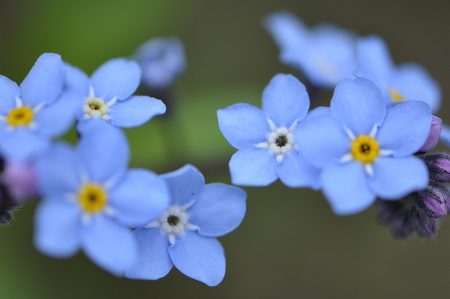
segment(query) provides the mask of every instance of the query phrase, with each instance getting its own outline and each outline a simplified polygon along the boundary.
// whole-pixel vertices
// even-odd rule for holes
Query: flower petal
[[[126,276],[133,279],[154,280],[160,279],[168,274],[173,267],[173,264],[169,255],[168,248],[169,246],[168,237],[158,229],[150,229],[140,228],[135,231],[134,234],[137,240],[138,246],[138,260],[130,269],[126,271]]]
[[[127,172],[123,179],[116,187],[111,190],[110,194],[110,199],[111,205],[115,211],[115,216],[119,222],[129,227],[135,227],[142,226],[149,223],[153,220],[161,215],[168,206],[169,202],[169,193],[166,185],[163,179],[157,176],[153,173],[149,171],[140,169],[134,169]]]
[[[87,96],[89,92],[89,88],[90,80],[88,76],[80,69],[73,66],[69,64],[65,63],[64,65],[65,81],[65,89],[71,92],[74,92],[82,96]]]
[[[294,188],[309,187],[317,190],[320,186],[320,170],[312,165],[306,161],[305,157],[298,151],[293,151],[284,157],[282,163],[278,164],[276,170],[278,175],[280,179],[286,186]]]
[[[119,102],[112,106],[110,110],[110,114],[112,118],[111,123],[113,125],[119,127],[129,128],[139,126],[145,123],[155,116],[163,114],[166,112],[166,108],[165,104],[161,101],[157,99],[146,96],[134,96],[124,101]]]
[[[239,103],[224,109],[218,110],[217,114],[220,130],[229,143],[235,148],[239,149],[252,144],[256,144],[265,141],[270,130],[266,116],[258,107],[243,103]]]
[[[17,84],[13,81],[4,76],[0,76],[0,114],[4,116],[8,114],[8,113],[11,109],[15,108],[15,99],[19,97],[20,97],[20,89]]]
[[[100,66],[94,73],[91,80],[95,93],[95,95],[104,99],[109,100],[116,97],[120,100],[126,99],[134,93],[138,87],[140,82],[141,74],[140,68],[136,62],[124,59],[113,59]]]
[[[309,109],[310,102],[308,94],[304,85],[292,75],[279,74],[274,76],[269,84],[265,89],[263,93],[263,109],[274,123],[279,127],[290,127],[296,120],[300,121],[304,119]]]
[[[374,176],[372,180],[370,180],[370,185],[376,194],[383,199],[399,199],[413,192],[421,190],[427,187],[429,179],[428,171],[423,161],[415,157],[395,158],[382,157],[377,159],[374,165]]]
[[[346,164],[337,164],[327,167],[322,174],[321,179],[323,190],[334,212],[339,215],[346,215],[358,213],[367,208],[374,202],[376,198],[374,193],[370,189],[367,180],[367,175],[362,165],[357,162],[351,162]]]
[[[59,55],[50,53],[46,53],[40,56],[31,70],[20,86],[22,92],[21,97],[25,104],[34,107],[40,104],[49,104],[56,100],[63,90],[64,84],[64,78],[63,63]]]
[[[182,205],[190,201],[201,192],[205,185],[205,180],[202,174],[198,169],[191,165],[185,165],[185,166],[175,171],[168,173],[164,174],[161,176],[165,181],[168,187],[170,194],[172,204]]]
[[[256,186],[266,186],[276,181],[278,177],[276,171],[276,161],[273,155],[264,149],[259,149],[252,147],[249,147],[239,150],[233,155],[229,163],[230,170],[233,184],[237,185]]]
[[[11,132],[2,132],[0,139],[0,149],[3,155],[4,155],[9,159],[20,160],[24,160],[29,159],[41,153],[48,148],[50,144],[48,140],[44,137],[39,135],[27,128],[18,128]]]
[[[196,198],[195,203],[189,211],[190,215],[190,222],[199,227],[199,234],[205,236],[216,237],[228,234],[239,226],[245,216],[246,208],[246,195],[245,191],[239,188],[219,183],[208,184]]]
[[[174,246],[169,247],[169,254],[176,268],[189,277],[202,282],[209,286],[215,286],[221,283],[225,274],[225,258],[223,249],[219,241],[213,238],[204,237],[192,232],[188,232],[182,237],[178,238]]]
[[[425,142],[429,134],[431,128],[432,116],[429,106],[422,102],[413,101],[398,104],[389,108],[387,114],[385,121],[379,130],[377,138],[382,148],[386,150],[393,150],[396,157],[402,157],[416,153],[422,146]]]

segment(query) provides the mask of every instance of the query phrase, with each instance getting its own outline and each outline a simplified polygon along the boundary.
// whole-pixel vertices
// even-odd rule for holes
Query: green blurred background
[[[442,85],[444,98],[450,94],[449,30],[450,26],[450,4],[448,0],[406,1],[344,1],[231,0],[225,1],[197,0],[129,0],[125,1],[61,0],[0,0],[0,73],[20,81],[41,52],[50,51],[62,54],[65,60],[90,72],[109,58],[130,55],[138,45],[148,38],[171,35],[179,37],[184,42],[188,58],[188,70],[175,87],[179,98],[178,109],[170,121],[159,118],[140,128],[129,131],[134,166],[146,166],[158,172],[173,170],[187,163],[195,164],[205,173],[209,181],[230,182],[226,163],[233,151],[222,137],[216,123],[216,109],[244,100],[259,105],[261,91],[276,72],[300,73],[279,64],[277,48],[261,26],[262,17],[282,8],[293,11],[309,25],[329,21],[362,35],[376,33],[386,39],[397,62],[415,61],[424,65]],[[400,241],[392,239],[387,228],[378,225],[375,219],[376,207],[353,217],[338,217],[333,215],[321,194],[310,191],[289,189],[278,183],[265,189],[248,188],[248,215],[239,230],[222,239],[228,261],[226,278],[219,287],[209,288],[174,271],[163,280],[144,282],[116,278],[99,269],[81,254],[69,260],[55,260],[37,253],[32,245],[34,203],[16,213],[14,224],[0,230],[0,298],[219,298],[449,298],[450,266],[450,224],[444,222],[437,239],[424,241],[416,238]],[[450,122],[450,103],[445,101],[440,115]],[[316,103],[326,103],[330,93],[323,93]]]

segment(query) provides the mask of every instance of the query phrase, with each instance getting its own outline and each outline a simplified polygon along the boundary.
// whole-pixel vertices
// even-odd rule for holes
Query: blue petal
[[[96,96],[109,100],[116,97],[120,100],[128,99],[136,90],[140,83],[141,73],[140,69],[137,63],[133,61],[124,59],[113,59],[100,66],[94,73],[91,80]]]
[[[139,126],[145,123],[155,116],[163,114],[166,112],[166,108],[165,104],[161,101],[157,99],[146,96],[135,96],[123,101],[117,103],[111,107],[110,112],[111,118],[112,116],[111,124],[115,126],[120,127],[129,128]]]
[[[176,268],[187,276],[204,283],[209,286],[215,286],[221,283],[224,277],[226,268],[224,252],[222,247],[218,240],[214,238],[204,237],[192,232],[187,232],[183,237],[177,238],[176,242],[174,246],[169,247],[169,254]]]
[[[163,179],[151,172],[145,170],[135,169],[127,172],[125,176],[116,187],[111,190],[110,194],[110,201],[111,205],[115,211],[115,217],[123,224],[129,227],[135,227],[142,226],[149,223],[162,214],[168,206],[169,202],[169,193],[166,185]]]
[[[59,55],[50,53],[47,53],[40,56],[31,70],[20,86],[22,93],[21,98],[26,105],[33,107],[43,103],[49,104],[56,100],[62,92],[64,85],[64,78],[63,63]]]
[[[172,204],[176,204],[181,205],[188,203],[190,201],[201,192],[205,185],[205,179],[201,173],[198,169],[191,165],[185,165],[185,166],[175,171],[168,173],[164,174],[161,176],[165,181],[168,187],[170,194]]]
[[[77,149],[86,172],[90,179],[100,183],[104,183],[111,179],[118,177],[126,170],[129,159],[129,149],[127,140],[124,134],[118,129],[113,127],[101,120],[91,120],[85,127],[82,133],[82,137]]]
[[[82,227],[81,238],[83,248],[87,256],[88,256],[102,268],[118,276],[123,275],[126,270],[133,266],[137,259],[137,255],[138,251],[137,242],[132,233],[129,229],[104,216],[100,215],[94,217],[88,225]]]
[[[5,155],[8,159],[19,160],[23,160],[31,158],[41,153],[48,148],[50,144],[48,140],[44,137],[39,135],[27,128],[18,128],[11,132],[2,132],[0,139],[0,149],[3,155]]]
[[[220,130],[229,143],[234,147],[238,149],[252,144],[256,144],[265,141],[270,130],[266,115],[258,108],[248,104],[240,103],[218,111],[217,113]]]
[[[317,189],[320,187],[320,172],[318,168],[314,167],[306,161],[305,157],[298,151],[293,151],[284,157],[282,163],[278,164],[276,169],[280,179],[286,186],[294,188],[307,187]]]
[[[413,101],[398,104],[389,108],[387,114],[385,121],[379,131],[377,137],[382,148],[386,150],[393,150],[395,156],[400,157],[410,155],[416,153],[424,144],[429,134],[431,128],[432,116],[429,106],[422,102]]]
[[[356,135],[369,134],[375,125],[380,125],[382,124],[386,114],[386,104],[378,88],[371,82],[365,79],[357,79],[353,80],[344,80],[339,83],[336,88],[330,105],[333,116],[338,120],[339,120]]]
[[[296,120],[300,121],[304,119],[309,109],[310,102],[308,94],[304,85],[292,75],[279,74],[274,76],[269,84],[265,89],[263,93],[263,109],[272,121],[279,127],[290,127]]]
[[[378,158],[374,164],[374,176],[370,181],[370,185],[373,191],[382,199],[400,199],[404,196],[416,191],[422,190],[428,186],[429,178],[428,171],[423,161],[415,157],[397,158],[393,158],[381,157],[383,158]]]
[[[450,146],[450,127],[444,125],[442,128],[441,139],[441,141],[445,143],[448,146]]]
[[[339,215],[347,215],[357,213],[367,208],[375,201],[376,197],[369,187],[367,180],[367,175],[362,165],[357,162],[350,162],[352,163],[332,165],[323,170],[321,178],[323,190],[334,212]]]
[[[196,198],[195,203],[189,211],[190,215],[190,222],[199,227],[199,234],[204,236],[215,237],[226,235],[238,227],[244,218],[246,211],[246,195],[245,191],[239,188],[219,183],[206,185],[202,192]]]
[[[5,115],[7,115],[10,110],[14,108],[15,108],[15,99],[19,97],[20,97],[20,90],[17,84],[13,81],[4,76],[0,76],[0,98],[1,96],[0,105],[0,114]]]
[[[348,153],[350,148],[350,141],[344,132],[343,125],[335,120],[332,116],[330,110],[326,108],[322,108],[313,110],[304,121],[298,125],[294,132],[295,141],[301,154],[306,158],[309,163],[318,168],[323,168],[331,163],[341,159],[344,155]]]
[[[39,205],[35,217],[35,229],[34,242],[37,249],[46,254],[58,258],[62,258],[72,256],[78,251],[80,242],[79,237],[80,220],[81,216],[80,211],[74,204],[63,203],[52,200],[48,200]]]
[[[89,92],[89,88],[90,80],[88,76],[80,69],[66,63],[64,64],[65,82],[65,89],[71,92],[74,92],[82,96],[87,96]]]
[[[276,171],[276,161],[273,155],[264,149],[259,149],[252,147],[241,149],[234,154],[229,162],[229,166],[233,184],[237,185],[256,186],[266,186],[276,181],[278,177]]]
[[[126,276],[133,279],[154,280],[159,279],[167,275],[173,267],[173,265],[168,250],[169,244],[167,235],[161,233],[160,229],[150,229],[140,228],[135,231],[134,234],[137,240],[138,246],[138,260],[130,269],[126,271]]]

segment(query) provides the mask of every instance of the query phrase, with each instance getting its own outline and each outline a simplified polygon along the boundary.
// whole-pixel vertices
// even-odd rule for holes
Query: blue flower
[[[141,74],[141,70],[136,62],[123,59],[115,59],[107,62],[95,71],[90,79],[80,70],[69,65],[65,66],[66,81],[66,85],[68,89],[78,94],[79,100],[77,115],[81,126],[93,119],[101,119],[117,127],[127,128],[139,126],[150,120],[154,116],[164,114],[166,110],[164,103],[157,99],[146,96],[132,96],[140,84]]]
[[[438,84],[421,65],[413,64],[407,64],[396,66],[393,62],[388,49],[381,37],[373,36],[359,39],[357,43],[357,57],[358,69],[356,73],[358,77],[362,77],[370,80],[379,88],[387,102],[391,103],[407,101],[422,101],[428,104],[434,113],[439,109],[441,101],[441,91]]]
[[[160,219],[136,230],[135,234],[138,240],[140,252],[139,258],[134,267],[127,272],[127,276],[131,278],[154,280],[166,276],[174,266],[183,273],[210,286],[218,285],[223,279],[225,274],[225,258],[222,246],[216,238],[228,234],[239,226],[243,219],[246,211],[246,193],[242,189],[224,184],[216,183],[205,185],[204,177],[195,167],[188,165],[176,171],[162,176],[168,185],[171,196],[171,205],[165,212],[161,213]]]
[[[176,38],[155,38],[148,41],[138,48],[135,57],[142,70],[142,80],[143,84],[152,89],[163,89],[169,87],[184,71],[186,67],[186,59],[183,44]]]
[[[258,186],[265,186],[271,184],[279,178],[286,185],[292,187],[319,187],[319,171],[308,163],[304,158],[302,152],[302,145],[308,140],[296,139],[294,136],[297,129],[302,126],[302,121],[306,116],[310,105],[309,97],[303,84],[291,75],[278,74],[271,81],[264,91],[262,100],[263,104],[263,110],[248,104],[240,103],[218,111],[219,126],[223,134],[229,143],[238,150],[232,157],[229,165],[233,183],[241,185]]]
[[[294,136],[300,140],[308,140],[301,146],[305,157],[314,165],[322,169],[320,180],[325,194],[336,214],[349,214],[359,212],[372,204],[376,197],[388,200],[396,200],[428,186],[428,171],[423,161],[413,156],[423,145],[430,131],[432,118],[429,106],[422,102],[413,101],[387,106],[380,92],[373,83],[365,79],[348,80],[348,78],[337,85],[330,108],[321,108],[311,112]]]
[[[321,25],[311,29],[307,28],[300,20],[293,15],[287,12],[279,12],[271,15],[265,20],[265,27],[270,33],[281,50],[280,59],[282,62],[303,72],[313,85],[326,88],[333,87],[340,81],[345,78],[353,78],[353,72],[356,68],[355,53],[355,39],[352,34],[339,28],[329,25]]]
[[[141,226],[155,219],[168,207],[169,193],[165,182],[159,177],[149,171],[138,169],[127,170],[129,151],[125,136],[117,129],[98,121],[90,123],[90,128],[84,133],[78,146],[75,150],[63,144],[56,145],[38,160],[37,167],[39,186],[44,200],[37,209],[36,218],[35,245],[42,252],[53,257],[62,258],[72,256],[80,249],[101,267],[116,275],[120,275],[138,259],[138,244],[129,227]]]
[[[64,83],[63,64],[59,55],[47,53],[40,56],[31,70],[20,86],[4,76],[0,76],[0,150],[8,159],[17,160],[26,160],[45,150],[49,146],[51,138],[60,135],[70,127],[75,117],[75,110],[76,98],[68,93],[63,93]]]

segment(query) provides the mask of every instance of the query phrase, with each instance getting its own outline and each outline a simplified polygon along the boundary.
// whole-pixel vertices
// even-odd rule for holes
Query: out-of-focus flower
[[[424,155],[423,159],[427,165],[430,173],[430,179],[436,182],[441,183],[450,183],[450,155],[447,153],[439,153],[435,154]]]
[[[195,167],[188,165],[176,171],[162,176],[168,185],[171,196],[170,207],[161,216],[159,220],[150,223],[142,228],[138,228],[135,233],[139,243],[139,261],[127,272],[127,276],[131,278],[154,280],[166,276],[174,266],[183,273],[210,286],[216,286],[223,280],[225,273],[225,258],[222,246],[216,238],[228,234],[239,226],[245,216],[246,206],[246,193],[242,189],[224,184],[218,183],[205,185],[204,177]]]
[[[142,170],[127,170],[129,151],[125,136],[117,129],[98,120],[90,123],[89,130],[83,132],[82,138],[76,150],[62,144],[56,145],[37,162],[37,170],[40,190],[43,195],[43,201],[37,209],[36,218],[35,245],[42,253],[59,258],[71,256],[81,249],[102,268],[116,275],[120,275],[137,260],[138,249],[137,242],[129,228],[141,226],[157,218],[168,207],[169,195],[165,182],[150,171]]]
[[[323,190],[336,214],[350,214],[358,212],[370,206],[377,197],[390,200],[396,200],[410,193],[425,188],[428,184],[428,172],[424,162],[413,156],[422,146],[429,134],[432,118],[429,106],[421,102],[411,101],[387,107],[377,87],[367,79],[342,80],[337,86],[329,109],[310,114],[295,133],[295,139],[306,141],[301,144],[303,153],[310,163],[323,170],[320,178]]]
[[[140,68],[136,62],[123,59],[113,59],[100,66],[93,74],[90,79],[80,70],[71,66],[66,65],[65,69],[67,89],[78,94],[78,106],[77,115],[80,127],[94,119],[100,119],[114,126],[124,128],[135,127],[143,124],[155,116],[165,113],[166,109],[164,103],[157,99],[146,96],[132,96],[139,85],[141,74]]]
[[[374,36],[360,38],[357,44],[357,60],[358,68],[356,75],[371,80],[381,91],[384,97],[388,103],[396,103],[406,101],[421,101],[427,103],[431,108],[432,112],[436,112],[439,109],[441,101],[441,91],[439,85],[422,66],[415,64],[404,64],[397,67],[393,62],[388,49],[385,43],[380,37]]]
[[[355,38],[351,33],[330,25],[321,25],[311,29],[307,28],[299,19],[290,13],[286,12],[276,12],[265,19],[265,26],[272,36],[280,49],[280,61],[303,72],[314,86],[330,88],[335,86],[338,82],[345,78],[353,78],[353,72],[356,68],[355,53]]]
[[[440,118],[433,115],[431,129],[427,139],[422,147],[419,151],[419,152],[423,153],[428,152],[434,149],[438,144],[440,139],[442,128],[442,121]]]
[[[36,197],[38,194],[37,181],[37,177],[35,171],[34,165],[29,162],[25,162],[9,161],[5,163],[5,164],[1,180],[7,187],[10,194],[17,202],[23,202],[26,200]]]
[[[310,103],[308,94],[303,84],[291,75],[278,74],[271,81],[264,91],[262,99],[263,105],[262,110],[249,104],[240,103],[218,111],[219,126],[224,136],[230,144],[238,150],[232,157],[229,164],[233,184],[256,186],[263,186],[271,184],[279,178],[286,185],[292,187],[306,187],[319,188],[319,171],[308,163],[304,158],[302,152],[303,143],[308,143],[308,139],[298,139],[294,137],[296,130],[302,126],[302,121],[306,117]]]
[[[175,80],[183,73],[186,67],[186,61],[184,48],[182,42],[176,38],[171,37],[167,38],[155,38],[148,41],[138,48],[135,55],[136,60],[140,66],[142,71],[142,83],[150,89],[156,90],[165,89],[172,85]]]
[[[60,135],[68,129],[74,120],[75,114],[76,97],[68,93],[63,93],[64,81],[63,64],[59,55],[47,53],[40,56],[31,70],[19,87],[16,83],[3,76],[0,76],[0,149],[5,159],[25,160],[43,151],[49,146],[51,138]]]

